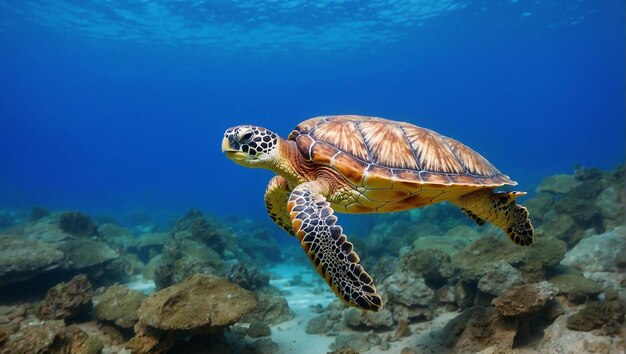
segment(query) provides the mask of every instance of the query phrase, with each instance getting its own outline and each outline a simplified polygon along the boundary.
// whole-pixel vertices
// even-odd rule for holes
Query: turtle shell
[[[433,131],[407,123],[372,117],[353,115],[339,115],[313,118],[300,123],[291,133],[287,139],[295,141],[300,152],[304,158],[315,163],[329,166],[341,174],[356,187],[361,187],[367,190],[382,189],[424,190],[430,188],[442,190],[448,188],[471,191],[479,188],[494,187],[518,184],[501,172],[482,156],[462,143]]]

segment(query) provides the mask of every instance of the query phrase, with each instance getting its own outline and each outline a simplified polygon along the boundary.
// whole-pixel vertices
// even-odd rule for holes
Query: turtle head
[[[226,130],[222,142],[222,150],[228,158],[241,165],[248,167],[269,167],[278,158],[279,152],[278,145],[280,140],[277,134],[265,128],[252,125],[240,125]]]

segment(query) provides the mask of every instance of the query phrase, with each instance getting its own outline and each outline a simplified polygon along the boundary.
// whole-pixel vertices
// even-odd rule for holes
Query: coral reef
[[[78,327],[76,325],[66,326],[62,320],[57,320],[53,321],[36,322],[28,324],[18,332],[10,337],[6,344],[0,348],[0,353],[4,354],[25,353],[60,353],[83,354],[97,354],[102,352],[103,346],[102,342],[95,336],[90,336]]]
[[[138,311],[141,322],[151,327],[164,330],[193,330],[211,333],[234,323],[257,306],[257,300],[253,293],[223,279],[197,274],[182,282],[152,294],[144,301]]]
[[[48,290],[46,297],[40,304],[38,310],[38,317],[43,320],[68,319],[75,319],[79,317],[84,317],[92,310],[92,300],[93,294],[92,285],[84,274],[80,274],[71,279],[68,283],[61,283]]]
[[[570,272],[562,273],[549,278],[549,281],[559,289],[559,293],[566,296],[569,301],[576,303],[583,303],[601,293],[603,289],[598,283],[590,279],[586,278],[581,274],[571,270]]]
[[[594,329],[602,329],[603,334],[620,334],[621,325],[624,321],[625,310],[624,305],[617,297],[611,297],[602,302],[596,301],[592,301],[586,304],[584,308],[568,317],[566,323],[568,329],[580,331],[590,331]]]
[[[489,263],[484,266],[481,277],[478,282],[478,289],[487,294],[498,296],[511,287],[523,284],[525,282],[520,271],[504,261],[500,261],[493,263]]]
[[[536,348],[537,353],[579,353],[583,354],[588,353],[624,353],[626,350],[626,342],[623,335],[611,336],[603,336],[594,334],[591,332],[584,332],[573,330],[567,328],[567,316],[560,316],[549,326],[543,332],[543,338]]]
[[[598,272],[617,271],[618,263],[626,261],[618,257],[624,257],[626,250],[626,226],[621,226],[601,234],[591,236],[583,239],[565,254],[560,264],[574,267],[582,271],[589,272]]]
[[[257,306],[257,300],[254,294],[224,279],[197,274],[182,282],[154,293],[144,300],[138,311],[139,321],[135,326],[136,336],[128,342],[128,347],[135,353],[157,353],[165,351],[175,344],[177,336],[184,330],[189,335],[196,334],[213,335],[236,322]]]
[[[93,222],[90,217],[82,213],[78,212],[65,212],[60,215],[59,222],[59,227],[62,231],[78,236],[86,236],[93,235],[97,230],[96,226]]]
[[[502,316],[513,317],[527,316],[536,314],[545,308],[549,301],[553,300],[558,292],[558,289],[553,285],[545,281],[534,284],[526,284],[509,288],[491,302]]]
[[[46,208],[36,206],[31,209],[31,220],[38,220],[42,218],[46,217],[50,215],[50,213]]]
[[[494,307],[475,307],[467,310],[444,326],[443,332],[447,334],[443,339],[445,345],[453,348],[456,353],[472,353],[479,352],[490,347],[494,347],[504,352],[511,351],[517,331],[517,321],[513,319],[502,317]]]
[[[68,268],[65,259],[65,254],[55,246],[48,243],[36,240],[30,240],[7,235],[0,235],[0,287],[10,284],[22,282],[30,280],[41,274],[60,268]]]
[[[119,257],[119,253],[110,247],[106,242],[101,239],[74,235],[64,231],[59,227],[61,215],[56,214],[18,225],[4,231],[5,235],[0,236],[0,280],[0,288],[9,284],[26,283],[38,284],[37,280],[41,280],[43,275],[47,275],[51,278],[62,276],[68,278],[67,274],[87,273],[92,280],[101,276],[105,267],[115,259]],[[45,280],[42,284],[46,284]]]
[[[250,322],[261,321],[271,325],[275,325],[290,320],[294,318],[294,314],[291,310],[285,298],[280,295],[275,288],[269,287],[255,290],[258,301],[258,305],[249,313],[242,318],[242,322]]]
[[[249,290],[253,290],[269,286],[270,277],[268,273],[264,272],[258,267],[252,264],[244,264],[237,262],[233,262],[226,268],[226,278],[230,281],[236,283],[242,287]]]
[[[566,251],[566,245],[563,241],[548,237],[538,238],[533,245],[523,248],[517,246],[501,236],[496,237],[488,236],[479,239],[462,250],[453,257],[452,262],[463,281],[475,281],[480,279],[487,264],[501,261],[509,264],[519,270],[526,281],[539,281],[544,279],[544,269],[558,265]]]
[[[593,229],[593,233],[600,233],[624,224],[624,194],[619,191],[624,191],[624,165],[615,170],[604,172],[593,169],[578,168],[573,175],[559,175],[546,178],[537,189],[537,195],[526,203],[530,211],[539,234],[549,235],[564,240],[570,245],[574,245],[584,238],[587,229]]]
[[[402,272],[393,274],[385,280],[381,286],[381,293],[385,294],[387,306],[392,312],[395,321],[404,320],[412,320],[418,318],[432,319],[433,315],[432,308],[435,292],[426,285],[424,279],[413,274]]]
[[[183,237],[189,237],[210,246],[214,250],[221,255],[226,248],[227,241],[224,232],[220,232],[220,228],[217,221],[209,222],[208,218],[205,218],[201,211],[197,209],[192,209],[176,222],[172,231],[177,238],[181,236],[176,234],[187,234]]]
[[[269,326],[265,323],[261,321],[253,321],[246,332],[246,334],[252,338],[266,337],[271,335],[271,330]]]
[[[127,286],[114,285],[106,289],[107,290],[102,294],[94,297],[94,302],[97,303],[94,308],[94,317],[99,320],[114,322],[118,326],[124,328],[132,328],[139,319],[137,311],[147,295],[135,290],[129,290]]]
[[[16,289],[36,289],[28,299],[11,298],[12,303],[0,304],[0,353],[29,352],[76,353],[125,352],[141,353],[202,352],[280,353],[308,349],[309,343],[296,335],[326,343],[317,349],[336,353],[509,352],[621,352],[625,351],[626,247],[624,167],[611,171],[580,168],[573,174],[547,177],[537,189],[537,194],[525,201],[537,231],[535,245],[521,248],[513,244],[496,227],[475,225],[455,207],[444,204],[402,213],[375,215],[363,222],[358,235],[350,235],[366,269],[372,274],[386,306],[374,313],[346,307],[328,290],[310,268],[284,271],[303,262],[300,246],[294,242],[282,245],[276,231],[252,220],[236,217],[221,220],[193,209],[171,224],[170,230],[143,215],[139,224],[123,226],[106,217],[91,218],[79,212],[49,213],[44,210],[0,212],[11,220],[0,236],[0,293],[6,296]],[[91,281],[96,288],[92,303]]]

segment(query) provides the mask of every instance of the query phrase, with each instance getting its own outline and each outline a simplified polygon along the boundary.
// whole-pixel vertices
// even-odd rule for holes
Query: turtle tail
[[[527,246],[533,244],[534,229],[529,217],[527,208],[514,202],[516,198],[526,194],[525,192],[502,192],[494,193],[490,190],[486,189],[482,189],[465,195],[452,202],[461,207],[463,211],[480,225],[487,221],[501,228],[514,243],[523,246]]]

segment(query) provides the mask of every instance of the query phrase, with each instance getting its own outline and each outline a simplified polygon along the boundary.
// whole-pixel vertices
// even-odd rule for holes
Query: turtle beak
[[[222,152],[224,152],[228,158],[236,162],[244,160],[247,158],[247,154],[244,153],[239,150],[238,149],[239,144],[231,135],[227,135],[223,138],[221,146]]]
[[[233,149],[231,147],[229,136],[224,136],[221,146],[222,152],[227,152],[238,151]]]

